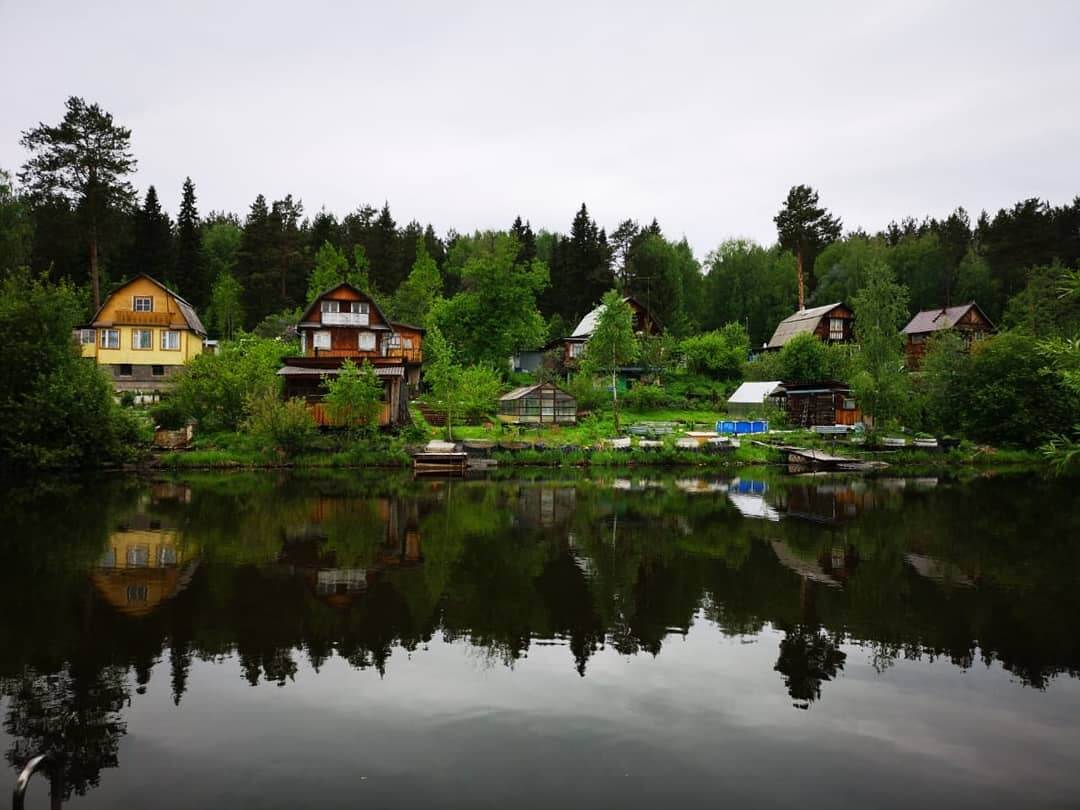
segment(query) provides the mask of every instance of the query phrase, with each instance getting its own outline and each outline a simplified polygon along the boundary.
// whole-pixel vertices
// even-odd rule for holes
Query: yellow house
[[[91,579],[99,593],[107,602],[122,613],[133,616],[146,615],[179,593],[188,585],[198,566],[199,560],[198,548],[190,543],[185,543],[176,529],[160,528],[156,521],[149,521],[145,515],[136,515],[135,520],[139,527],[125,526],[112,533],[100,561],[91,574]]]
[[[156,280],[144,274],[140,274],[113,291],[95,314],[89,325],[75,331],[83,357],[92,358],[111,373],[115,391],[156,392],[168,386],[168,378],[192,358],[203,351],[206,331],[191,304]]]

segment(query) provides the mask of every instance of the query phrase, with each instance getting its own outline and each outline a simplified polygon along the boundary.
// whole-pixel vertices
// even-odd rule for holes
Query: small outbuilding
[[[743,415],[758,411],[767,406],[771,405],[779,407],[781,403],[781,381],[756,381],[742,383],[727,400],[727,412],[734,415],[738,414]]]
[[[862,417],[849,385],[840,381],[830,380],[785,383],[780,387],[786,403],[787,418],[790,424],[806,428],[817,426],[854,425],[861,421]]]
[[[577,401],[572,395],[550,382],[546,382],[514,389],[500,398],[498,419],[502,422],[509,424],[575,424],[577,419]]]

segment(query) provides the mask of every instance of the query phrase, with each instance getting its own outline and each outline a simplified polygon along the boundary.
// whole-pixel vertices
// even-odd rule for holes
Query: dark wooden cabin
[[[812,334],[826,343],[848,343],[854,339],[854,315],[851,309],[841,302],[798,311],[779,323],[765,348],[769,350],[778,350],[794,337],[801,334]]]
[[[967,304],[939,309],[919,311],[902,330],[906,337],[905,348],[905,361],[909,369],[916,370],[920,368],[925,354],[928,340],[936,334],[951,330],[957,332],[968,346],[974,341],[992,333],[995,327],[976,302],[972,301]]]
[[[854,425],[862,419],[849,385],[840,381],[826,380],[820,381],[785,383],[780,387],[789,424],[804,427],[841,425]]]
[[[397,426],[409,423],[408,401],[411,380],[418,386],[422,352],[423,330],[417,327],[391,323],[370,296],[350,284],[343,283],[322,294],[307,308],[297,328],[301,343],[301,356],[286,358],[278,374],[284,378],[284,394],[286,398],[300,397],[306,401],[316,421],[321,425],[331,425],[332,421],[322,405],[325,389],[324,378],[336,376],[346,359],[358,364],[366,361],[372,365],[384,385],[384,404],[379,420],[380,426]]]

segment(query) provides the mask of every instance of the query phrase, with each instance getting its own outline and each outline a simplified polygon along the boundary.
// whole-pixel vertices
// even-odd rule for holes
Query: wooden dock
[[[785,445],[775,445],[763,442],[754,443],[777,450],[785,456],[788,464],[793,467],[815,470],[862,471],[881,468],[889,466],[883,462],[872,462],[833,455],[821,450]]]
[[[424,450],[412,454],[414,474],[421,474],[464,475],[468,463],[469,455],[452,442],[430,441]]]

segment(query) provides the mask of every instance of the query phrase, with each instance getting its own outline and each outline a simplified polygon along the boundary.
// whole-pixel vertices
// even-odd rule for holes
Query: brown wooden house
[[[850,386],[843,382],[831,380],[784,383],[780,388],[789,423],[803,427],[842,425],[853,425],[861,421],[862,416],[853,397]]]
[[[909,369],[919,369],[926,351],[927,342],[933,335],[949,330],[955,330],[969,346],[971,342],[993,332],[994,326],[976,302],[972,301],[967,304],[939,309],[919,311],[902,330],[906,337],[905,350],[905,359]]]
[[[336,376],[347,358],[356,363],[369,362],[384,385],[384,404],[379,420],[380,426],[396,426],[410,423],[408,405],[410,381],[418,385],[422,355],[423,330],[417,327],[391,323],[370,296],[350,284],[343,283],[320,295],[305,311],[297,328],[301,344],[301,356],[286,358],[278,374],[284,378],[284,394],[286,398],[299,397],[305,400],[318,424],[327,425],[332,423],[321,403],[325,393],[324,378]]]
[[[576,367],[584,351],[585,346],[595,328],[603,308],[602,303],[583,317],[570,336],[552,342],[545,346],[546,351],[559,345],[562,349],[562,365],[567,368]],[[633,314],[633,330],[636,335],[655,336],[661,334],[662,328],[659,322],[639,299],[626,295],[623,300],[630,306]]]
[[[854,339],[854,315],[851,309],[841,302],[798,311],[779,323],[765,348],[769,350],[778,350],[794,337],[801,334],[813,334],[825,343],[848,343]]]

